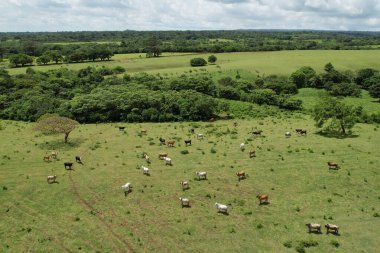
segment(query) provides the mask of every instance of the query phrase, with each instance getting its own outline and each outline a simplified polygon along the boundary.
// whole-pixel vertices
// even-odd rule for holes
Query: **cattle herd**
[[[168,157],[168,153],[164,152],[158,153],[158,158],[164,161],[164,165],[173,165],[172,159]],[[312,232],[321,233],[321,225],[316,223],[306,223],[310,234]],[[50,159],[58,159],[58,151],[54,150],[46,153],[43,158],[43,161],[50,162]],[[218,213],[228,214],[228,207],[227,205],[216,202],[215,205]],[[269,199],[268,195],[262,194],[256,194],[260,205],[269,204]],[[338,235],[339,231],[339,226],[332,224],[326,224],[327,233],[332,232]],[[176,140],[171,140],[167,141],[161,137],[159,137],[160,145],[165,145],[169,147],[174,147]],[[121,186],[121,187],[126,197],[132,190],[131,182],[128,182]],[[197,180],[207,180],[207,171],[196,171],[195,174]],[[181,207],[190,207],[190,199],[181,197],[179,198]],[[49,184],[53,183],[57,183],[57,175],[50,175],[46,177]],[[236,172],[239,181],[247,178],[248,175],[243,171]],[[181,181],[180,184],[183,191],[188,190],[190,186],[188,181]],[[189,131],[196,136],[196,139],[200,140],[204,140],[204,134],[198,133],[195,134],[194,128]],[[339,165],[335,162],[327,162],[329,169],[338,169]],[[144,175],[150,176],[150,172],[149,168],[142,165],[141,168]],[[303,129],[294,129],[298,135],[306,135],[307,131]],[[263,130],[256,130],[251,133],[257,137],[262,136]],[[72,169],[73,163],[71,162],[64,162],[65,169]],[[143,157],[149,165],[151,161],[149,155],[144,152]],[[248,153],[250,158],[256,157],[256,151],[251,149]],[[192,144],[191,139],[184,140],[185,146],[191,146]],[[83,165],[81,156],[76,156],[75,161]],[[241,151],[245,151],[245,143],[241,143],[239,147]],[[147,129],[140,129],[140,134],[147,134]],[[291,133],[289,132],[285,132],[285,137],[290,139]],[[119,126],[119,131],[124,131],[125,127],[123,126]],[[237,127],[237,122],[233,122],[234,127]]]

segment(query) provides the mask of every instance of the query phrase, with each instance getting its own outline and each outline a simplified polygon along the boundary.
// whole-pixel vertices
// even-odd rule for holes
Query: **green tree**
[[[55,62],[57,65],[58,63],[63,61],[63,57],[61,53],[60,52],[56,50],[51,50],[53,51],[50,51],[51,60]]]
[[[21,65],[22,67],[26,65],[34,63],[33,62],[33,57],[30,56],[25,54],[17,54],[10,57],[9,56],[9,60],[11,64],[11,66],[19,67],[17,66]]]
[[[378,73],[378,71],[374,69],[370,68],[366,68],[364,69],[360,69],[357,74],[355,78],[355,83],[361,86],[365,89],[366,89],[370,88],[365,86],[365,81],[373,76]]]
[[[379,103],[380,101],[380,77],[379,75],[378,81],[370,86],[369,89],[369,93],[372,97],[377,98],[379,99]]]
[[[49,52],[45,52],[45,53],[36,59],[37,64],[41,65],[44,64],[42,65],[47,65],[51,60],[51,54],[50,56]]]
[[[313,81],[316,76],[316,73],[314,69],[308,66],[304,66],[299,69],[291,74],[290,79],[297,87],[298,88],[308,87],[312,87],[313,85]]]
[[[346,134],[348,129],[349,130],[358,122],[358,118],[356,114],[358,110],[351,105],[348,105],[341,101],[335,98],[328,96],[324,96],[320,98],[320,100],[315,106],[313,112],[313,117],[315,121],[318,128],[322,128],[322,127],[327,125],[326,129],[330,131],[334,131],[339,132],[342,134]]]
[[[217,61],[217,57],[214,55],[210,55],[208,58],[208,62],[211,64],[213,64]]]
[[[194,58],[190,60],[190,65],[193,67],[199,66],[203,66],[207,65],[207,63],[205,59],[201,58]]]
[[[159,57],[161,54],[161,48],[160,50],[161,42],[156,37],[152,37],[147,40],[146,39],[144,51],[146,53],[146,57]]]
[[[67,143],[69,135],[75,128],[78,124],[78,122],[74,120],[64,117],[59,116],[54,114],[46,114],[42,116],[41,116],[37,122],[34,128],[35,131],[39,131],[43,133],[44,134],[58,134],[63,133],[64,135],[64,142]]]

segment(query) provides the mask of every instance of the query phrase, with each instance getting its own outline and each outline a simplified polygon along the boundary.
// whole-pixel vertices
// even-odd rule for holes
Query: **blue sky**
[[[380,31],[380,0],[276,0],[125,0],[0,0],[2,14],[0,18],[0,32],[47,31],[120,30],[208,30],[231,29],[303,29],[338,30],[353,30]]]

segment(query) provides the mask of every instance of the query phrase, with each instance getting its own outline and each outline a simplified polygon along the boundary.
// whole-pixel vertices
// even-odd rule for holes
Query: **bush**
[[[306,252],[303,246],[301,245],[297,245],[296,247],[296,251],[299,253],[305,253]]]
[[[189,154],[189,151],[187,150],[182,150],[181,152],[180,150],[181,154],[185,154],[183,155],[188,154]]]
[[[190,64],[192,67],[203,66],[207,65],[207,63],[205,59],[201,58],[194,58],[190,60]]]
[[[208,58],[208,62],[212,64],[213,64],[217,61],[217,57],[214,55],[210,55]]]
[[[288,248],[291,248],[292,246],[292,241],[287,241],[283,243],[284,246]]]
[[[336,247],[337,249],[340,245],[340,243],[339,242],[335,240],[331,240],[330,243],[332,245]]]
[[[112,69],[114,70],[112,70],[114,74],[120,74],[125,72],[126,70],[126,69],[120,66],[116,66],[116,67]]]

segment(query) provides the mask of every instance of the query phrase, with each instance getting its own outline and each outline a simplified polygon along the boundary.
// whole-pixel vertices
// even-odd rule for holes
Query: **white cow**
[[[165,160],[165,165],[172,165],[172,161],[171,158],[167,157],[163,157],[164,162]]]
[[[181,202],[181,206],[183,207],[187,206],[185,207],[190,207],[190,203],[188,198],[179,198]]]
[[[287,138],[291,137],[291,133],[290,132],[286,132],[285,135],[286,139]]]
[[[197,135],[197,139],[203,139],[204,137],[204,135],[199,133]]]
[[[150,164],[150,157],[146,154],[144,154],[144,158],[148,164],[149,162]]]
[[[57,175],[50,175],[52,176],[47,176],[47,181],[48,183],[52,183],[56,182]]]
[[[240,146],[240,150],[243,151],[244,151],[245,147],[245,143],[241,143]]]
[[[125,195],[131,191],[131,184],[132,183],[128,182],[126,184],[121,186],[121,187],[123,190]]]
[[[181,184],[183,190],[189,189],[189,182],[187,181],[181,181],[180,185]]]
[[[228,209],[227,205],[221,204],[216,202],[215,205],[217,209],[218,212],[224,213],[228,213]]]
[[[146,175],[150,175],[149,168],[145,167],[146,166],[141,166],[141,167],[143,170],[143,174]]]
[[[197,174],[199,181],[201,178],[206,179],[207,179],[207,172],[196,172],[196,176]]]

